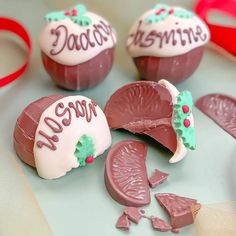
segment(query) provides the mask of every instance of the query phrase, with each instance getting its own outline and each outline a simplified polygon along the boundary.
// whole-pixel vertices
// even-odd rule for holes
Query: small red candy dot
[[[94,157],[92,156],[88,156],[86,159],[86,163],[89,164],[93,163],[94,159]]]
[[[76,9],[72,9],[72,16],[77,16],[77,10]]]
[[[189,119],[185,119],[184,121],[184,125],[187,129],[190,125],[191,124]]]
[[[185,114],[189,112],[189,107],[187,105],[183,105],[185,106],[182,106],[182,109]]]
[[[159,11],[155,12],[155,15],[160,15],[161,13],[162,12]]]
[[[64,15],[69,16],[70,14],[70,12],[69,11],[65,11],[64,14]]]
[[[170,9],[168,13],[171,14],[175,13],[174,12],[174,9]]]

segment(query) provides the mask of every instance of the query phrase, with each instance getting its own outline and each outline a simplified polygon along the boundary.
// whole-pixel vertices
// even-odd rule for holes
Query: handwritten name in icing
[[[88,123],[90,123],[93,118],[97,116],[96,108],[97,104],[93,101],[89,102],[88,104],[86,100],[77,100],[74,102],[69,102],[66,106],[65,104],[61,102],[56,105],[55,110],[55,115],[59,118],[64,118],[60,121],[59,121],[51,117],[45,117],[43,121],[47,127],[48,128],[54,133],[54,135],[50,135],[46,132],[40,129],[38,133],[45,141],[40,140],[36,143],[38,148],[41,148],[46,147],[54,151],[58,148],[54,145],[59,141],[59,138],[57,134],[62,133],[64,128],[70,126],[71,124],[72,119],[72,115],[79,119],[80,118],[85,118]]]
[[[88,28],[83,32],[79,34],[69,33],[69,29],[64,25],[62,24],[51,30],[51,34],[56,36],[56,38],[52,45],[53,48],[50,50],[50,54],[54,56],[59,54],[65,49],[67,49],[71,51],[74,50],[80,51],[81,50],[86,51],[90,48],[92,48],[96,46],[101,46],[110,39],[112,40],[114,46],[115,40],[111,26],[105,23],[101,20],[100,20],[98,24],[94,24],[93,23],[92,28]]]
[[[201,41],[203,42],[207,40],[207,34],[203,32],[201,26],[197,25],[196,28],[187,28],[183,29],[179,28],[173,29],[169,31],[165,30],[166,31],[161,31],[153,30],[149,31],[141,30],[141,27],[143,23],[142,19],[139,23],[135,33],[130,35],[129,34],[129,38],[133,39],[131,41],[127,46],[128,48],[132,46],[132,45],[137,46],[141,48],[145,48],[150,47],[155,44],[156,44],[161,48],[166,44],[171,44],[174,46],[178,44],[179,42],[184,47],[187,43],[191,44],[195,42]]]

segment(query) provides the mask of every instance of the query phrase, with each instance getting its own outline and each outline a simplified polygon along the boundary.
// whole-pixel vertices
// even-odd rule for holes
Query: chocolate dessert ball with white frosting
[[[71,90],[80,90],[89,88],[94,86],[106,78],[112,67],[114,58],[114,50],[116,42],[116,36],[113,28],[105,19],[87,10],[85,6],[80,4],[69,10],[48,13],[45,18],[47,23],[40,35],[39,41],[42,53],[42,58],[45,69],[57,85],[63,88]]]
[[[210,36],[209,31],[205,23],[198,17],[194,13],[179,7],[173,7],[163,4],[157,4],[154,8],[146,12],[135,22],[130,31],[126,45],[128,52],[132,57],[137,68],[142,78],[149,80],[158,81],[161,79],[166,79],[173,83],[178,83],[188,78],[197,68],[202,58],[205,46],[209,40]]]

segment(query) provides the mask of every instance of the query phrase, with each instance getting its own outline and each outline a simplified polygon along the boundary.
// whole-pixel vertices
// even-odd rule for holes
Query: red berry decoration
[[[187,129],[190,125],[191,124],[189,119],[184,119],[184,125]]]
[[[170,11],[168,12],[170,15],[174,13],[174,9],[170,9],[172,10],[168,10]]]
[[[94,159],[94,157],[92,156],[88,156],[86,159],[86,163],[89,164],[93,163]]]
[[[189,112],[189,107],[187,105],[183,105],[185,106],[182,106],[182,109],[185,114]]]

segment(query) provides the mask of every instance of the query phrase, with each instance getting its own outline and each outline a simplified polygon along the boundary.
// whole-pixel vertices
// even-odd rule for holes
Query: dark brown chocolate
[[[164,172],[159,171],[158,169],[155,169],[155,171],[153,175],[149,178],[149,184],[151,188],[154,188],[159,185],[166,181],[169,175],[170,174],[168,174]]]
[[[128,219],[133,222],[133,223],[138,224],[138,223],[142,217],[142,216],[139,211],[138,208],[134,207],[128,207],[124,209],[123,212],[126,216],[127,214]]]
[[[191,76],[198,67],[201,61],[203,54],[204,50],[204,46],[201,46],[186,53],[181,55],[170,57],[162,57],[146,56],[138,57],[133,59],[141,77],[142,78],[148,80],[154,81],[158,81],[164,78],[165,79],[174,84],[181,82]]]
[[[153,229],[161,232],[167,232],[172,230],[171,224],[170,226],[168,223],[161,219],[157,217],[152,217],[151,220],[152,225]]]
[[[166,210],[169,215],[171,219],[171,226],[175,229],[184,227],[193,223],[194,221],[192,210],[192,207],[199,205],[195,199],[188,198],[179,196],[174,194],[167,193],[163,193],[161,194],[156,194],[155,196],[157,200],[163,209]]]
[[[128,231],[130,227],[130,223],[128,217],[124,214],[122,214],[117,221],[116,226],[116,228],[124,231]]]
[[[114,47],[103,51],[92,59],[80,64],[73,66],[69,66],[60,64],[53,60],[42,52],[42,58],[44,66],[46,70],[55,83],[60,87],[70,90],[81,90],[93,87],[105,79],[112,67],[114,59]]]
[[[54,96],[50,96],[44,97],[28,105],[21,114],[17,120],[16,125],[14,131],[14,146],[17,154],[20,158],[23,161],[29,165],[35,167],[35,163],[34,159],[33,150],[34,144],[35,134],[42,112],[46,109],[52,104],[63,97],[64,96],[58,95],[52,95]]]
[[[117,129],[122,128],[134,133],[146,134],[159,142],[173,152],[176,150],[177,144],[176,134],[172,126],[172,117],[173,109],[172,98],[168,90],[155,82],[147,81],[141,81],[135,82],[126,85],[117,90],[110,98],[107,103],[104,111],[111,129]]]
[[[132,140],[126,140],[118,143],[113,146],[110,150],[108,154],[106,159],[105,170],[105,183],[108,191],[114,200],[118,202],[123,205],[136,207],[140,207],[146,205],[150,203],[150,195],[148,183],[148,179],[146,170],[145,161],[147,152],[147,148],[146,144],[138,141]]]
[[[222,128],[231,135],[235,138],[236,138],[236,99],[222,94],[209,94],[205,96],[204,96],[197,100],[196,104],[195,102],[196,107],[209,117]]]

